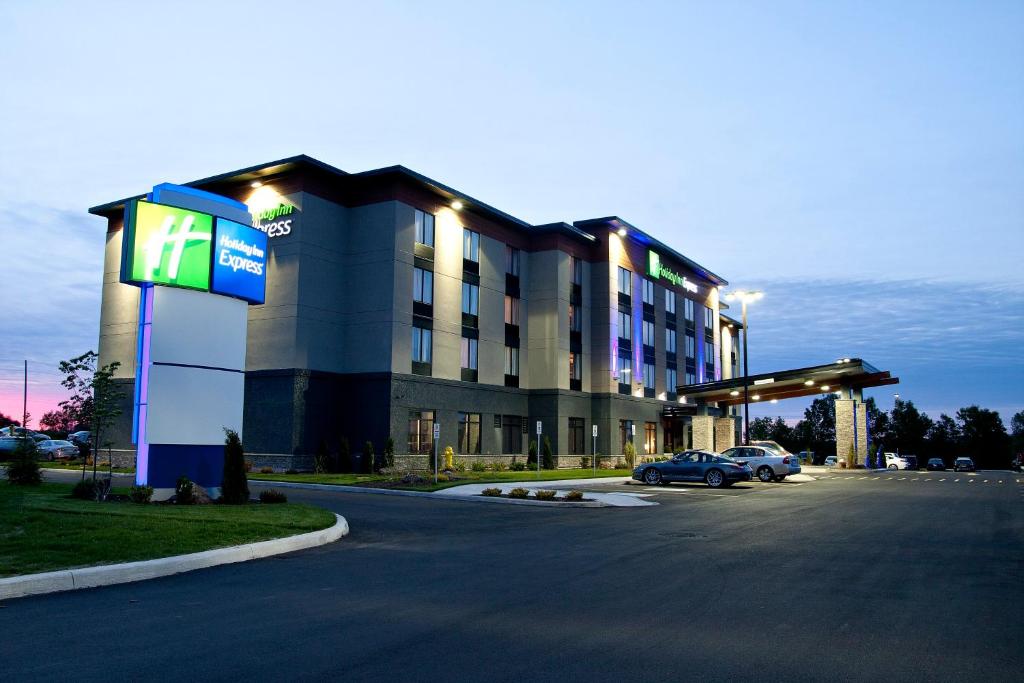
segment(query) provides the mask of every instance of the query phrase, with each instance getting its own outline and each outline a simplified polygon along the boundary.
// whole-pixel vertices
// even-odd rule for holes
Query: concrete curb
[[[27,596],[140,581],[216,566],[252,560],[319,546],[336,541],[349,533],[349,525],[344,517],[335,514],[336,521],[333,526],[317,531],[254,543],[150,560],[54,571],[0,579],[0,601]]]

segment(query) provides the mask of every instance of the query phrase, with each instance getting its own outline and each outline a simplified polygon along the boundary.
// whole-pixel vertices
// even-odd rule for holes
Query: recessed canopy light
[[[251,188],[258,188],[262,186],[263,184],[261,181],[255,180],[250,183]]]
[[[829,385],[822,385],[821,388],[822,391],[827,392],[831,389],[830,388]]]
[[[738,390],[734,390],[730,392],[731,397],[732,396],[738,396],[739,394]]]
[[[815,384],[814,380],[808,380],[804,382],[805,386],[812,386]]]
[[[778,403],[778,399],[773,398],[770,402],[772,404],[776,404]]]
[[[759,400],[760,397],[759,394],[755,394],[751,396],[751,399],[757,401],[755,400]]]
[[[624,227],[620,227],[617,232],[618,236],[620,237],[624,237],[627,235],[627,231]]]

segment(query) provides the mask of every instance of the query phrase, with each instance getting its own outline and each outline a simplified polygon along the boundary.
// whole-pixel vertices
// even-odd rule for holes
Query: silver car
[[[758,446],[738,446],[726,450],[721,454],[740,462],[745,462],[761,482],[782,482],[791,472],[791,462],[796,456],[782,455],[770,449]]]
[[[51,460],[70,459],[76,458],[80,455],[79,447],[69,441],[61,440],[47,440],[35,444],[41,459]]]

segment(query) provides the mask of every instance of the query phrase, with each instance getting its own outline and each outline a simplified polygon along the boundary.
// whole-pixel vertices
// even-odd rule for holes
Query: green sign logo
[[[203,290],[209,289],[212,246],[213,218],[208,214],[139,200],[134,206],[126,226],[123,246],[125,261],[122,272],[122,280],[139,284],[145,282]]]
[[[654,277],[666,279],[670,282],[691,292],[696,293],[698,288],[696,284],[690,281],[684,276],[672,270],[660,262],[660,255],[651,250],[648,250],[648,274]]]

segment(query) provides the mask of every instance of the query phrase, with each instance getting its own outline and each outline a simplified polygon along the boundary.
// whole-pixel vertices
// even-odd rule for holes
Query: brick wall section
[[[835,399],[835,408],[836,453],[838,461],[846,461],[849,468],[855,466],[857,459],[850,463],[850,450],[854,443],[854,414],[856,402],[850,399]]]
[[[714,416],[692,416],[692,425],[693,449],[714,450],[715,420]]]
[[[737,418],[733,417],[723,417],[715,419],[714,427],[715,431],[715,451],[721,452],[736,445],[736,430]]]

